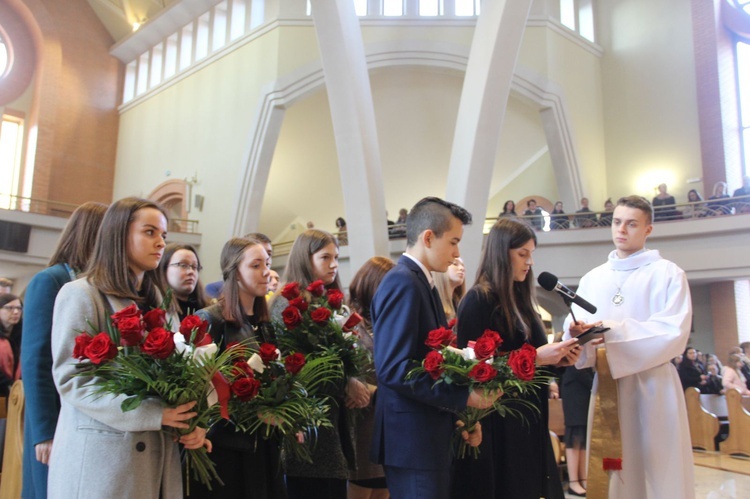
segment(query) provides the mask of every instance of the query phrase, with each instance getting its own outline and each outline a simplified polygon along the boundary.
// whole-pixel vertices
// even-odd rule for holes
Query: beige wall
[[[678,0],[639,0],[603,9],[602,30],[616,30],[616,36],[602,37],[603,57],[596,48],[572,39],[561,29],[537,26],[526,28],[518,66],[558,91],[564,103],[582,185],[594,208],[601,206],[605,199],[635,192],[652,196],[639,180],[659,167],[669,169],[671,190],[679,199],[687,190],[685,179],[700,176],[694,72],[691,48],[689,6]],[[260,98],[273,81],[310,71],[320,61],[314,30],[310,25],[276,28],[151,97],[127,106],[121,117],[114,197],[147,193],[171,174],[171,178],[189,178],[197,173],[199,182],[192,192],[206,197],[203,213],[192,211],[188,217],[198,219],[204,238],[201,251],[210,278],[218,276],[218,253],[230,234],[241,180]],[[382,160],[387,210],[393,220],[401,207],[409,207],[423,195],[443,195],[463,75],[456,70],[399,66],[370,71]],[[319,228],[332,229],[335,217],[345,216],[326,91],[318,89],[292,104],[285,113],[271,167],[258,229],[273,237],[285,231],[291,223],[312,219]],[[496,216],[505,200],[537,195],[553,200],[567,197],[558,191],[537,105],[512,95],[498,147],[498,155],[489,195],[488,216]],[[468,53],[473,29],[465,26],[421,28],[367,25],[363,29],[366,48],[388,43],[403,46],[434,43],[437,51],[449,46]],[[669,9],[669,28],[652,12]],[[566,202],[566,211],[578,209]]]
[[[616,196],[634,193],[652,198],[657,185],[666,181],[670,191],[680,202],[685,201],[688,189],[696,188],[705,194],[701,184],[687,185],[687,179],[702,176],[701,157],[698,123],[695,70],[690,3],[683,0],[630,0],[626,2],[599,2],[601,13],[601,43],[606,52],[602,60],[602,75],[605,118],[607,190]]]

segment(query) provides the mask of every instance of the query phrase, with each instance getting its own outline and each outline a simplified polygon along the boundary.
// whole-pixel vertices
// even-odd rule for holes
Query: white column
[[[467,269],[467,275],[474,275],[478,265],[482,243],[482,228],[487,209],[488,199],[500,132],[506,111],[513,75],[532,0],[496,0],[482,2],[482,10],[477,22],[464,81],[455,130],[447,184],[446,199],[467,208],[473,215],[474,223],[465,229],[461,250]]]
[[[352,271],[356,271],[366,260],[375,255],[388,255],[388,241],[383,184],[373,102],[360,25],[351,0],[312,0],[312,14],[319,44],[332,118],[345,206]]]

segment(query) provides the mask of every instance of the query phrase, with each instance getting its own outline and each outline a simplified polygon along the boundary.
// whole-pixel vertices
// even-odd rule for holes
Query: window
[[[564,26],[574,31],[591,42],[595,42],[594,31],[594,21],[593,0],[560,0],[560,23]]]
[[[741,148],[742,154],[743,175],[747,175],[749,170],[750,162],[750,43],[739,41],[736,44],[737,84],[738,92],[740,123]],[[746,7],[750,5],[750,0]]]
[[[3,114],[0,126],[0,187],[0,208],[13,209],[17,206],[16,196],[18,196],[21,183],[21,175],[23,136],[23,119],[9,114]]]
[[[8,49],[1,35],[0,36],[0,79],[4,76],[8,67],[9,57]]]
[[[383,16],[404,16],[403,4],[402,0],[383,0]]]
[[[456,16],[478,16],[480,13],[480,0],[455,0],[455,12]]]

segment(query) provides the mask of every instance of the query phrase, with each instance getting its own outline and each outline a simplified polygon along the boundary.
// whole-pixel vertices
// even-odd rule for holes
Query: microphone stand
[[[561,295],[562,298],[564,302],[568,308],[575,324],[578,322],[575,316],[572,308],[573,300],[567,296]]]

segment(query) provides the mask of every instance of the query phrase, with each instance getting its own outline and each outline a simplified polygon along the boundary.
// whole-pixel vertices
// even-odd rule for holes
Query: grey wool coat
[[[72,356],[76,336],[83,330],[89,330],[86,319],[99,331],[106,331],[107,300],[114,312],[131,305],[133,301],[103,295],[84,278],[64,285],[56,299],[53,318],[52,335],[53,379],[61,398],[61,411],[55,433],[50,462],[48,493],[50,499],[94,498],[181,499],[183,495],[178,446],[167,433],[161,431],[162,403],[157,399],[146,400],[136,409],[125,413],[119,408],[124,396],[94,395],[88,377],[74,377],[76,360]]]

